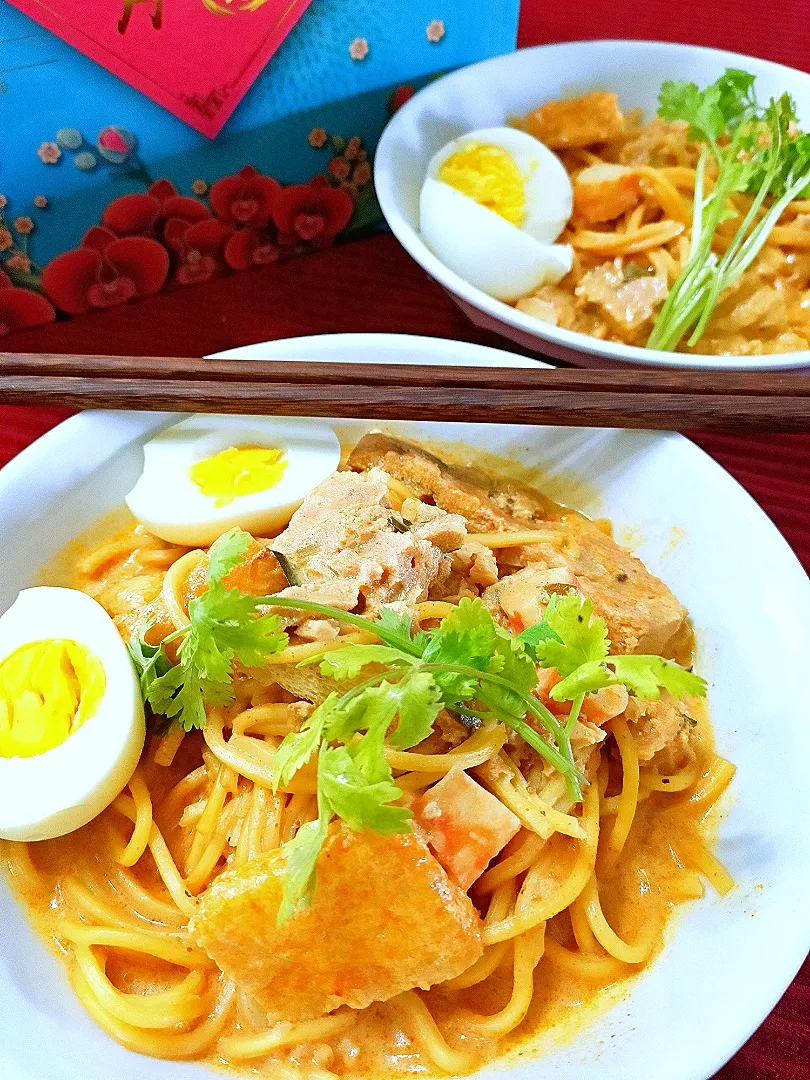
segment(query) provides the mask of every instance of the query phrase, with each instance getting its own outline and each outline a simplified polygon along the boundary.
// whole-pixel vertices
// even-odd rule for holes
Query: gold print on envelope
[[[118,31],[122,34],[126,32],[135,6],[142,3],[154,3],[154,8],[150,17],[154,29],[159,30],[162,25],[163,0],[123,0],[123,12],[118,24]],[[235,13],[233,9],[228,6],[224,6],[215,0],[202,0],[203,5],[214,14],[223,15],[230,15]],[[267,0],[243,0],[238,10],[249,12],[255,11],[264,4]],[[232,0],[226,0],[226,4],[230,4]]]

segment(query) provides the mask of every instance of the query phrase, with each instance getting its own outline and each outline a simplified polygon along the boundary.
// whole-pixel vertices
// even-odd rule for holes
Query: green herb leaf
[[[218,538],[209,550],[207,576],[209,584],[220,581],[242,562],[247,551],[253,541],[251,535],[239,528],[233,528]]]
[[[332,718],[338,706],[339,698],[333,691],[314,711],[302,725],[300,731],[287,734],[280,745],[273,759],[273,787],[274,791],[287,785],[298,770],[308,762],[320,745],[324,729]]]
[[[145,639],[148,632],[155,623],[155,619],[149,619],[141,628],[139,634],[129,640],[127,648],[138,672],[142,696],[146,702],[154,683],[168,672],[172,666],[162,645],[156,646],[149,645]]]
[[[705,696],[707,687],[705,680],[675,663],[658,656],[639,655],[607,656],[603,661],[592,661],[584,664],[552,688],[551,697],[557,701],[571,700],[582,694],[592,693],[604,687],[619,684],[624,685],[639,698],[657,700],[660,696],[660,688],[664,688],[674,697],[681,699],[688,696]]]
[[[149,625],[129,650],[139,670],[144,699],[154,712],[177,720],[187,731],[205,726],[205,705],[227,705],[233,702],[232,675],[233,661],[237,658],[247,667],[261,666],[267,658],[285,647],[288,637],[281,631],[278,616],[260,614],[260,598],[224,586],[223,580],[242,560],[253,539],[239,528],[225,533],[212,547],[209,554],[207,591],[189,602],[189,624],[171,636],[181,638],[178,664],[171,667],[162,645],[156,654],[142,639]]]
[[[659,115],[666,120],[683,120],[689,123],[688,138],[706,142],[696,172],[693,220],[689,258],[663,304],[647,342],[647,348],[673,350],[688,335],[688,345],[694,346],[705,331],[721,293],[733,285],[756,257],[789,201],[810,190],[810,140],[795,129],[795,106],[788,93],[770,100],[764,108],[759,106],[753,91],[754,77],[739,69],[730,69],[714,83],[701,91],[694,83],[664,83],[659,99]],[[723,255],[719,259],[712,248],[717,227],[735,213],[726,205],[730,194],[747,191],[755,197]],[[711,194],[704,195],[705,169],[709,154],[717,161],[718,172]],[[758,217],[767,197],[778,200]]]
[[[162,714],[171,720],[178,720],[187,732],[195,728],[203,729],[206,719],[203,695],[203,684],[195,670],[187,670],[182,664],[171,667],[163,676],[152,683],[146,700],[155,714]]]
[[[286,863],[286,869],[282,899],[277,916],[277,926],[281,926],[297,911],[308,907],[311,903],[316,883],[315,867],[324,841],[326,837],[330,814],[326,811],[315,820],[301,825],[293,838],[284,844],[282,850]]]
[[[371,645],[352,644],[345,647],[312,657],[302,662],[301,667],[319,663],[321,673],[325,676],[343,680],[355,678],[365,666],[373,663],[399,666],[416,663],[415,659],[395,648],[382,645]]]
[[[527,646],[533,649],[543,641],[551,640],[557,642],[561,642],[562,640],[557,633],[553,630],[545,619],[528,627],[519,635],[520,640]]]
[[[429,639],[422,653],[422,663],[455,666],[461,665],[483,671],[487,670],[495,653],[496,629],[492,617],[479,599],[462,598],[456,609],[443,619],[438,628],[430,632]],[[442,672],[434,676],[441,690],[445,704],[452,705],[473,697],[477,689],[477,679],[473,676],[450,672]]]
[[[335,813],[357,832],[367,829],[386,835],[410,832],[408,821],[412,815],[406,807],[390,805],[403,796],[401,790],[390,780],[373,781],[351,755],[345,745],[322,750],[319,756],[318,785],[325,800]]]
[[[401,647],[415,656],[420,656],[429,639],[427,632],[420,632],[413,636],[411,615],[406,612],[399,612],[391,607],[383,607],[380,611],[378,618],[372,625],[371,629],[380,631],[383,636],[383,640],[392,645]]]
[[[605,621],[601,617],[595,616],[593,602],[575,591],[571,591],[563,595],[551,594],[542,622],[524,632],[523,640],[537,638],[533,644],[535,656],[540,665],[547,668],[556,668],[564,678],[585,663],[602,660],[608,654],[609,646]]]
[[[487,669],[490,673],[495,673],[508,682],[513,689],[506,689],[490,683],[485,683],[479,692],[480,699],[499,713],[522,719],[526,712],[525,696],[531,694],[537,684],[537,676],[535,662],[521,639],[501,628],[496,626],[492,656]]]
[[[389,734],[388,743],[392,747],[405,750],[420,743],[431,734],[435,720],[442,707],[441,691],[432,675],[427,672],[417,672],[394,684],[382,683],[388,688],[388,692],[395,701],[398,718],[396,728]]]
[[[390,525],[396,532],[403,533],[409,532],[413,524],[414,523],[402,518],[401,519],[391,514],[388,519]]]

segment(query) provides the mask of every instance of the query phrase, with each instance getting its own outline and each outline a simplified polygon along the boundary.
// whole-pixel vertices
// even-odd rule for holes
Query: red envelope
[[[312,0],[10,0],[15,7],[207,136],[213,138]]]

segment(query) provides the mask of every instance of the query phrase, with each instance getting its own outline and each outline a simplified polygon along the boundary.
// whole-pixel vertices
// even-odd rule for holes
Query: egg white
[[[260,534],[282,529],[309,492],[337,469],[340,459],[340,443],[332,428],[317,421],[248,416],[196,415],[167,429],[144,446],[144,472],[126,499],[130,511],[151,532],[169,542],[191,546],[209,545],[227,530],[236,526]],[[288,463],[280,481],[268,490],[236,496],[229,505],[217,507],[213,496],[204,495],[188,475],[189,467],[226,449],[246,445],[283,448]]]
[[[33,757],[0,757],[0,838],[21,841],[48,839],[69,833],[88,823],[110,804],[125,787],[137,765],[145,740],[144,713],[138,680],[130,657],[115,625],[102,606],[84,593],[65,588],[39,587],[23,591],[0,619],[0,662],[23,645],[54,638],[71,639],[95,653],[104,668],[106,687],[95,712],[60,745]]]
[[[571,215],[573,202],[572,186],[565,168],[553,152],[527,133],[512,128],[488,128],[471,132],[444,146],[430,161],[420,196],[420,230],[425,241],[439,259],[465,280],[498,299],[513,301],[529,293],[542,284],[558,282],[572,268],[573,252],[570,246],[554,244]],[[520,228],[438,179],[438,172],[448,157],[472,144],[500,146],[513,158],[524,179],[526,217]]]

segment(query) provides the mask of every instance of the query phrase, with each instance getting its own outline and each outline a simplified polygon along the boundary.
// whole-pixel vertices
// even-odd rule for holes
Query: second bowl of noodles
[[[656,42],[595,41],[538,46],[462,69],[426,87],[396,114],[383,136],[376,159],[375,183],[386,219],[403,246],[446,290],[472,321],[535,352],[582,365],[628,363],[727,369],[810,368],[810,207],[806,129],[810,122],[810,75],[771,62],[713,49]],[[688,126],[706,102],[711,106],[710,131]],[[547,168],[549,154],[556,154],[568,177]],[[702,181],[704,196],[696,226],[695,195]],[[537,140],[536,164],[532,163],[527,135]]]

